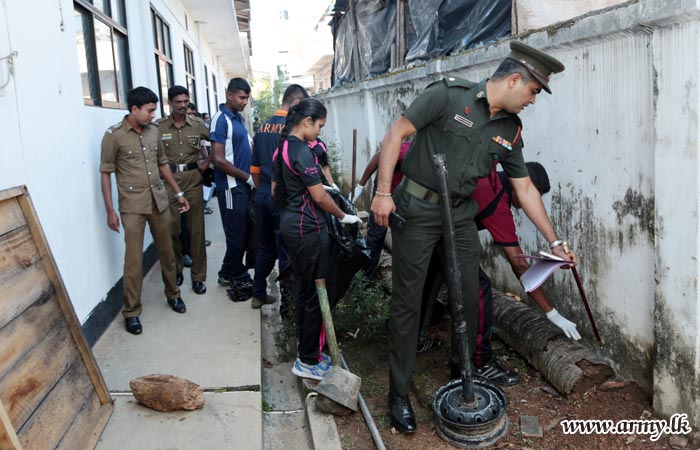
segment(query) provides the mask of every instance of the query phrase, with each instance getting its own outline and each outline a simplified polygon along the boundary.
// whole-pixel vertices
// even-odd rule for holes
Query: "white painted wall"
[[[698,313],[698,213],[700,181],[698,159],[700,93],[698,89],[700,25],[700,9],[694,0],[663,1],[639,0],[523,36],[524,42],[549,52],[566,64],[566,71],[552,78],[553,95],[538,95],[537,103],[522,113],[526,160],[540,161],[548,170],[553,190],[543,198],[559,235],[572,243],[580,258],[579,270],[606,346],[599,349],[613,360],[622,376],[634,379],[654,394],[654,407],[660,414],[688,413],[692,426],[700,426],[700,343]],[[320,95],[330,110],[324,136],[327,141],[336,141],[343,152],[344,183],[350,183],[352,128],[358,128],[358,179],[369,158],[379,147],[384,133],[411,101],[431,81],[448,73],[476,81],[490,75],[508,51],[508,39],[487,46]],[[562,271],[544,286],[559,309],[578,324],[589,346],[596,347],[575,283],[569,273]],[[503,258],[491,258],[499,253],[484,236],[485,264],[497,288],[523,293]],[[532,253],[546,244],[521,212],[517,219],[524,249]]]
[[[18,52],[14,76],[6,88],[0,90],[0,135],[4,136],[0,150],[0,190],[26,183],[79,319],[83,322],[122,275],[123,253],[123,236],[107,229],[99,182],[100,143],[105,130],[124,116],[127,111],[92,107],[83,104],[76,43],[73,2],[69,0],[43,0],[32,2],[0,0],[0,58],[13,50]],[[156,78],[149,2],[127,0],[126,4],[133,86],[144,85],[156,91]],[[196,62],[199,54],[194,28],[184,31],[184,11],[179,1],[153,0],[152,4],[171,26],[175,81],[185,85],[183,39],[194,50]],[[201,42],[202,51],[208,59],[210,74],[213,70],[222,84],[227,76],[213,59],[213,52],[206,42]],[[204,97],[204,76],[197,73],[198,102],[202,104]],[[6,65],[0,60],[0,86],[7,79]],[[146,246],[152,241],[148,232]]]

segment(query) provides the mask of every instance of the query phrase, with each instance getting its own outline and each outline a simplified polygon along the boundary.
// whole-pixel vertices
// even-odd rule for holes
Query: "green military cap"
[[[563,64],[553,57],[539,50],[518,41],[511,41],[510,44],[511,51],[508,57],[517,61],[525,66],[534,78],[542,84],[545,91],[552,93],[548,85],[550,74],[562,72],[565,68]]]

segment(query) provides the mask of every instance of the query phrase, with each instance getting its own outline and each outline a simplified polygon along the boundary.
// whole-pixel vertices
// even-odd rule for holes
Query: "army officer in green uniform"
[[[111,172],[115,174],[118,191],[119,210],[124,228],[125,250],[123,283],[125,306],[123,312],[127,331],[133,334],[139,334],[143,331],[139,319],[141,303],[143,244],[145,225],[147,221],[159,255],[167,301],[173,310],[180,313],[186,312],[186,307],[180,296],[180,290],[176,283],[175,261],[170,236],[171,218],[168,206],[168,195],[161,179],[165,180],[172,189],[179,206],[178,214],[189,210],[189,205],[171,172],[164,151],[160,134],[156,126],[151,124],[158,100],[156,94],[144,87],[138,87],[127,93],[127,104],[130,112],[123,121],[109,128],[103,137],[101,151],[101,186],[107,214],[108,227],[118,233],[120,229],[120,221],[112,202]]]
[[[431,256],[436,246],[444,260],[443,233],[432,155],[445,153],[448,172],[448,187],[452,205],[457,253],[460,265],[470,348],[468,354],[473,354],[477,324],[478,271],[480,252],[480,244],[474,219],[478,206],[470,197],[478,178],[488,176],[496,162],[500,163],[510,178],[514,191],[526,214],[537,227],[557,255],[575,260],[573,252],[567,254],[549,219],[537,190],[529,178],[522,154],[523,142],[521,135],[522,126],[517,114],[532,103],[543,88],[549,93],[549,74],[563,71],[564,67],[560,62],[540,51],[519,42],[511,42],[511,52],[489,79],[476,83],[454,77],[445,78],[430,85],[419,95],[385,135],[380,155],[378,186],[371,208],[379,225],[388,226],[390,213],[394,211],[406,220],[403,232],[393,232],[393,288],[389,314],[390,414],[392,424],[402,432],[413,433],[416,429],[415,417],[408,396],[411,372],[414,368],[420,316],[420,298]],[[402,163],[404,179],[391,196],[390,191],[391,181],[401,142],[415,133],[413,143]]]
[[[207,269],[204,222],[202,177],[201,173],[210,163],[209,157],[201,145],[201,140],[209,140],[209,130],[200,118],[186,113],[190,102],[189,93],[185,87],[176,85],[169,88],[168,95],[171,115],[157,121],[158,128],[161,133],[166,155],[175,179],[189,201],[190,209],[184,216],[191,236],[190,249],[192,258],[191,277],[193,291],[200,295],[206,292],[205,282]],[[182,283],[183,257],[180,239],[181,223],[173,191],[166,187],[169,195],[172,224],[171,230],[172,242],[176,260],[178,284]],[[200,154],[203,160],[198,162]]]

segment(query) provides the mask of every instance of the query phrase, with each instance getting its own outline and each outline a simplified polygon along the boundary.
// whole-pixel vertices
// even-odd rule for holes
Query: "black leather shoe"
[[[168,299],[168,303],[173,311],[180,313],[185,313],[186,311],[186,306],[183,300],[179,297],[175,299]]]
[[[192,284],[193,291],[197,294],[200,295],[206,293],[206,287],[204,283],[200,281],[194,281]]]
[[[400,431],[411,434],[415,432],[417,428],[416,424],[415,415],[408,396],[399,396],[389,393],[389,402],[390,416],[392,425]]]
[[[184,278],[182,273],[178,273],[176,276],[176,282],[177,286],[179,286],[183,284]]]
[[[129,317],[125,318],[125,323],[127,331],[132,334],[137,335],[142,333],[142,326],[138,317],[134,316],[135,317]]]
[[[486,364],[479,368],[475,368],[475,375],[497,384],[505,386],[509,386],[517,384],[521,381],[521,375],[517,373],[504,368],[500,365],[496,359],[493,359],[490,363]]]

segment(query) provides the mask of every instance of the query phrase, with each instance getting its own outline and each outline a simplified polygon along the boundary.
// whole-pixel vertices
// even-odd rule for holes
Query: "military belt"
[[[417,198],[427,201],[431,203],[438,204],[439,200],[439,194],[435,192],[404,176],[403,183],[405,191]]]
[[[183,172],[191,170],[198,168],[198,167],[197,163],[188,163],[184,164],[169,164],[170,168],[171,168],[172,172],[176,173],[179,172]]]
[[[431,189],[425,187],[405,176],[404,176],[401,184],[404,186],[404,190],[415,197],[434,204],[439,204],[439,194]],[[452,197],[451,207],[457,207],[465,202],[468,197]]]

